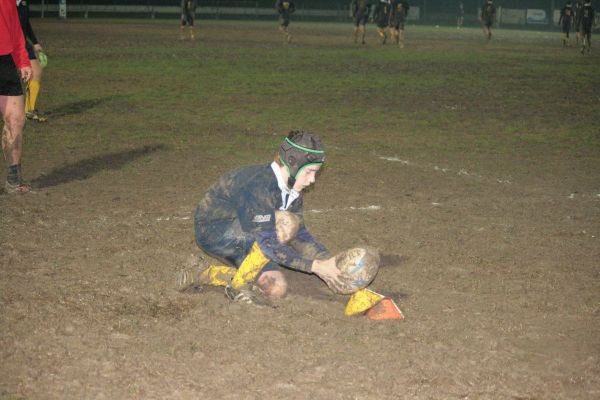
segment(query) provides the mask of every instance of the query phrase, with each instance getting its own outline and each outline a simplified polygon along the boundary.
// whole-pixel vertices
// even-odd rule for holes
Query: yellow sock
[[[255,241],[250,251],[236,272],[231,283],[232,287],[238,289],[247,284],[256,280],[256,278],[262,269],[269,261],[269,259],[265,257],[257,243]]]
[[[37,99],[40,89],[40,82],[35,80],[31,80],[28,84],[28,89],[27,91],[25,111],[29,112],[35,109]]]
[[[203,284],[214,286],[225,286],[229,284],[237,271],[235,268],[227,266],[215,265],[214,266],[210,266],[199,275],[199,282]]]
[[[348,301],[344,312],[346,316],[351,316],[365,311],[372,307],[376,304],[380,302],[385,296],[368,289],[361,289],[353,294]]]

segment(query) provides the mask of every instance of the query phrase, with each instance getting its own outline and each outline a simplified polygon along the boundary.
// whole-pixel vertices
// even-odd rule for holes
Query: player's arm
[[[16,66],[20,73],[22,79],[26,81],[32,76],[31,64],[25,47],[25,38],[21,27],[19,15],[16,7],[8,7],[8,12],[9,14],[5,20],[13,22],[9,28],[12,41],[12,50],[11,55]]]
[[[295,270],[311,273],[312,269],[313,260],[303,257],[290,247],[279,242],[276,233],[274,225],[272,228],[262,228],[254,232],[257,244],[258,244],[265,257],[279,264]]]
[[[297,235],[290,241],[290,245],[294,248],[299,250],[302,254],[311,256],[311,258],[318,259],[325,259],[331,257],[331,255],[327,248],[313,237],[303,224],[299,229]]]
[[[279,264],[298,271],[316,274],[329,285],[341,284],[342,272],[337,268],[335,257],[329,257],[325,259],[309,259],[301,256],[288,246],[280,244],[277,239],[275,231],[264,230],[258,233],[258,244],[265,257]]]

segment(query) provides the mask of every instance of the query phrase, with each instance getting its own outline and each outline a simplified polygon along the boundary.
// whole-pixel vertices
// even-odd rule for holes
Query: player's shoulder
[[[270,164],[257,164],[255,165],[250,165],[244,166],[232,171],[232,175],[239,181],[243,183],[247,183],[250,185],[254,184],[258,182],[264,182],[276,179],[271,167]]]

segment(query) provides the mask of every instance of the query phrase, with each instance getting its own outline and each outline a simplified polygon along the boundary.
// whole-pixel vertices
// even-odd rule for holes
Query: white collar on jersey
[[[300,196],[300,193],[292,188],[290,190],[285,182],[281,173],[279,165],[275,162],[271,162],[271,167],[277,179],[279,189],[281,190],[282,200],[282,205],[279,210],[286,211],[292,203],[292,202]]]

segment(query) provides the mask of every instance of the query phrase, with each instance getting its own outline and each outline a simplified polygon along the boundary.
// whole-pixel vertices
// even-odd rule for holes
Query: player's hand
[[[343,284],[340,280],[342,276],[342,272],[336,267],[336,262],[335,257],[324,260],[314,260],[312,266],[312,272],[316,274],[330,286],[337,284]]]
[[[24,82],[28,82],[31,79],[32,75],[32,70],[31,66],[27,66],[29,67],[26,67],[19,69],[20,76],[21,78]]]
[[[36,53],[43,52],[43,47],[38,43],[33,46],[33,48]]]

